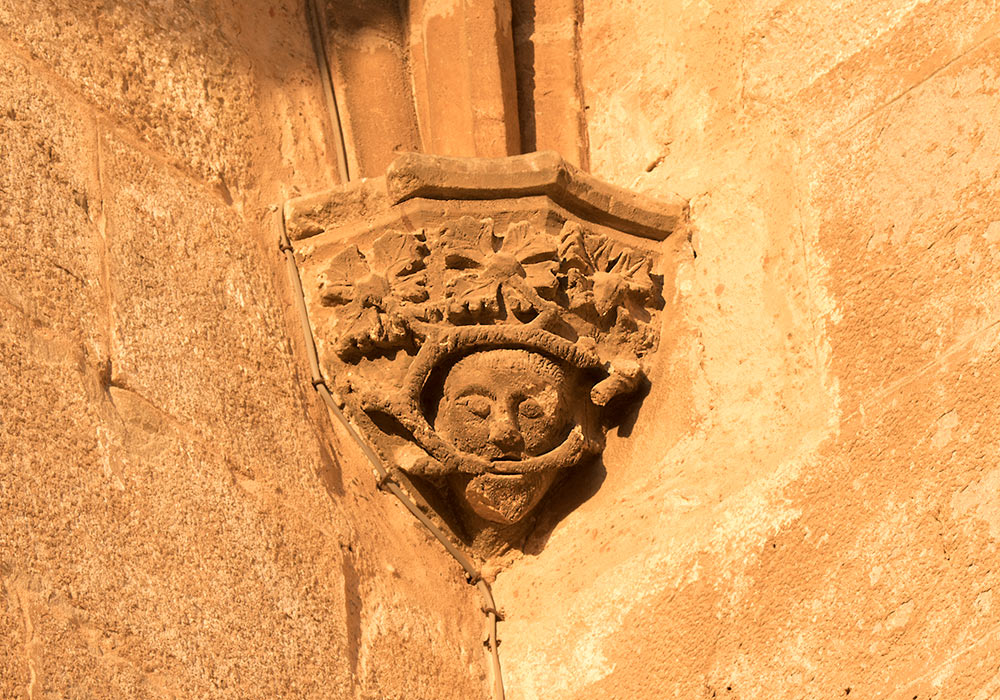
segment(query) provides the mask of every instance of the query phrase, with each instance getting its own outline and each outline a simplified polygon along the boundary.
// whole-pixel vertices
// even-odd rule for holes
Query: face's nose
[[[508,411],[498,411],[491,416],[490,426],[489,441],[503,452],[504,456],[519,456],[520,451],[523,446],[521,436],[516,427],[511,416]]]

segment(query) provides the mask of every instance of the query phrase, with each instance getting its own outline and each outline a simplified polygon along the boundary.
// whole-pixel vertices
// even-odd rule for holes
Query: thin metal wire
[[[475,585],[483,600],[482,609],[486,616],[486,645],[490,652],[492,661],[494,700],[504,700],[505,696],[498,650],[497,624],[499,618],[491,589],[471,560],[417,505],[393,478],[391,474],[378,455],[364,440],[333,397],[320,370],[317,352],[305,301],[304,292],[294,256],[294,251],[286,232],[283,213],[279,208],[274,217],[280,248],[284,254],[291,288],[300,320],[310,367],[311,382],[331,413],[340,422],[371,464],[377,474],[380,486],[395,496],[408,511],[414,516],[462,567],[470,584]]]
[[[346,183],[351,180],[346,146],[340,114],[325,41],[320,12],[314,0],[305,0],[305,13],[318,68],[327,109],[327,115],[330,120],[334,138],[334,145],[339,176],[341,183]]]

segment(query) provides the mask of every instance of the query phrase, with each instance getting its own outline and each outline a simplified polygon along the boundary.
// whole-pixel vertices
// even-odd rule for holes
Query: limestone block
[[[269,278],[258,247],[246,235],[246,224],[213,190],[190,182],[105,132],[102,143],[109,237],[109,273],[112,279],[114,337],[111,381],[141,394],[159,408],[204,430],[231,459],[252,471],[254,463],[274,461],[293,453],[297,435],[288,433],[281,414],[273,411],[273,404],[294,405],[302,401],[287,372],[292,362]]]
[[[517,72],[519,105],[518,112],[522,135],[522,148],[525,152],[548,150],[556,151],[571,164],[588,170],[589,158],[580,69],[580,29],[584,6],[574,0],[516,0],[512,3],[515,31],[515,56]]]
[[[942,66],[985,42],[1000,29],[996,3],[992,0],[958,1],[911,5],[890,1],[880,2],[852,2],[840,8],[853,19],[832,30],[828,8],[808,2],[778,5],[768,4],[748,14],[749,36],[745,51],[746,75],[743,98],[764,110],[775,109],[799,115],[806,122],[802,127],[810,132],[827,134],[841,132],[915,85],[933,76]],[[801,51],[803,45],[811,47],[809,52]]]
[[[345,103],[341,115],[348,143],[352,144],[355,161],[351,171],[361,177],[377,176],[383,172],[398,151],[419,150],[420,141],[412,92],[412,78],[408,66],[408,47],[400,4],[392,0],[326,0],[331,67],[335,82]]]
[[[0,174],[0,296],[39,324],[87,342],[91,352],[99,354],[105,332],[96,315],[101,302],[100,280],[102,238],[99,231],[101,202],[97,184],[96,135],[92,118],[79,116],[80,104],[67,100],[36,77],[17,58],[0,52],[0,102],[5,106],[0,117],[0,156],[4,164]]]
[[[170,3],[164,6],[89,2],[62,2],[41,6],[29,1],[11,0],[0,6],[0,27],[6,40],[31,57],[37,58],[110,116],[111,120],[139,133],[141,137],[208,181],[235,188],[247,185],[253,127],[247,117],[253,113],[254,80],[246,65],[245,55],[223,34],[217,11],[204,3]]]
[[[286,692],[317,698],[336,686],[344,693],[350,682],[343,664],[347,641],[343,625],[330,624],[328,610],[345,609],[345,591],[340,581],[326,572],[339,570],[339,551],[313,536],[305,549],[296,533],[311,528],[296,511],[269,508],[237,485],[227,459],[209,440],[128,390],[105,387],[96,373],[81,367],[80,355],[9,314],[3,332],[4,380],[2,450],[14,462],[4,471],[3,588],[18,612],[22,638],[10,649],[24,647],[31,676],[20,687],[31,695],[187,697],[209,693],[225,697],[269,697]],[[324,667],[323,674],[301,675],[294,668]]]
[[[459,0],[455,2],[438,2],[434,0],[416,0],[408,5],[410,64],[413,76],[413,89],[424,152],[439,155],[473,157],[501,157],[521,152],[517,110],[517,91],[514,64],[510,0]]]
[[[6,697],[16,697],[30,682],[30,669],[26,656],[22,628],[23,622],[19,602],[13,595],[8,595],[4,603],[3,611],[0,615],[0,692]]]
[[[0,418],[0,577],[3,591],[0,624],[0,696],[15,697],[33,684],[40,691],[49,682],[42,669],[60,665],[56,659],[41,660],[48,624],[33,613],[32,591],[37,592],[37,572],[57,568],[60,546],[56,532],[73,524],[66,514],[53,520],[56,500],[78,503],[87,498],[81,473],[100,471],[97,413],[89,399],[106,352],[101,285],[101,240],[97,225],[101,204],[97,184],[93,120],[79,114],[79,103],[69,102],[28,71],[20,61],[0,50],[0,99],[5,106],[0,122],[0,158],[6,166],[0,172]]]
[[[114,597],[102,595],[122,581],[124,571],[110,577],[101,564],[110,564],[103,525],[122,516],[114,472],[107,458],[107,433],[102,430],[101,408],[92,401],[98,389],[95,373],[85,371],[80,343],[43,328],[6,303],[0,316],[0,449],[3,459],[0,480],[3,513],[0,519],[0,575],[2,579],[4,629],[2,686],[7,696],[40,695],[76,687],[83,695],[99,686],[133,682],[136,670],[126,665],[119,669],[97,663],[87,651],[87,632],[94,631],[94,645],[105,639],[102,628],[129,634],[118,621],[109,624],[103,613],[117,604]]]
[[[842,135],[823,144],[815,205],[824,212],[819,230],[820,241],[830,251],[832,287],[837,290],[839,325],[833,339],[836,347],[864,346],[866,353],[841,352],[838,373],[844,381],[842,393],[847,411],[864,410],[881,403],[886,392],[919,367],[930,367],[959,344],[987,329],[1000,316],[1000,241],[991,225],[1000,218],[1000,144],[990,138],[1000,101],[982,88],[999,79],[1000,44],[994,39],[963,57]]]

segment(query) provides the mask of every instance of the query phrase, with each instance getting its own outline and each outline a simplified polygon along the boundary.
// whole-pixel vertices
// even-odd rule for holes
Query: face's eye
[[[462,406],[466,407],[471,413],[480,418],[486,419],[490,414],[491,410],[491,403],[489,399],[483,396],[475,395],[470,395],[458,399],[457,403]]]
[[[541,405],[535,400],[530,398],[522,401],[518,407],[518,412],[521,417],[532,420],[542,418],[545,414],[545,412]]]

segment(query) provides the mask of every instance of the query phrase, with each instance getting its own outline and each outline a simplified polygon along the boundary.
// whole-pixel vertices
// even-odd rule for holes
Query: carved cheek
[[[556,446],[565,426],[565,420],[559,395],[556,390],[549,388],[527,397],[518,405],[517,416],[520,429],[524,439],[526,449],[529,454],[541,454]]]
[[[490,416],[493,409],[492,402],[484,396],[466,396],[447,401],[443,424],[444,432],[454,445],[463,451],[473,453],[479,453],[488,440],[490,433]]]

